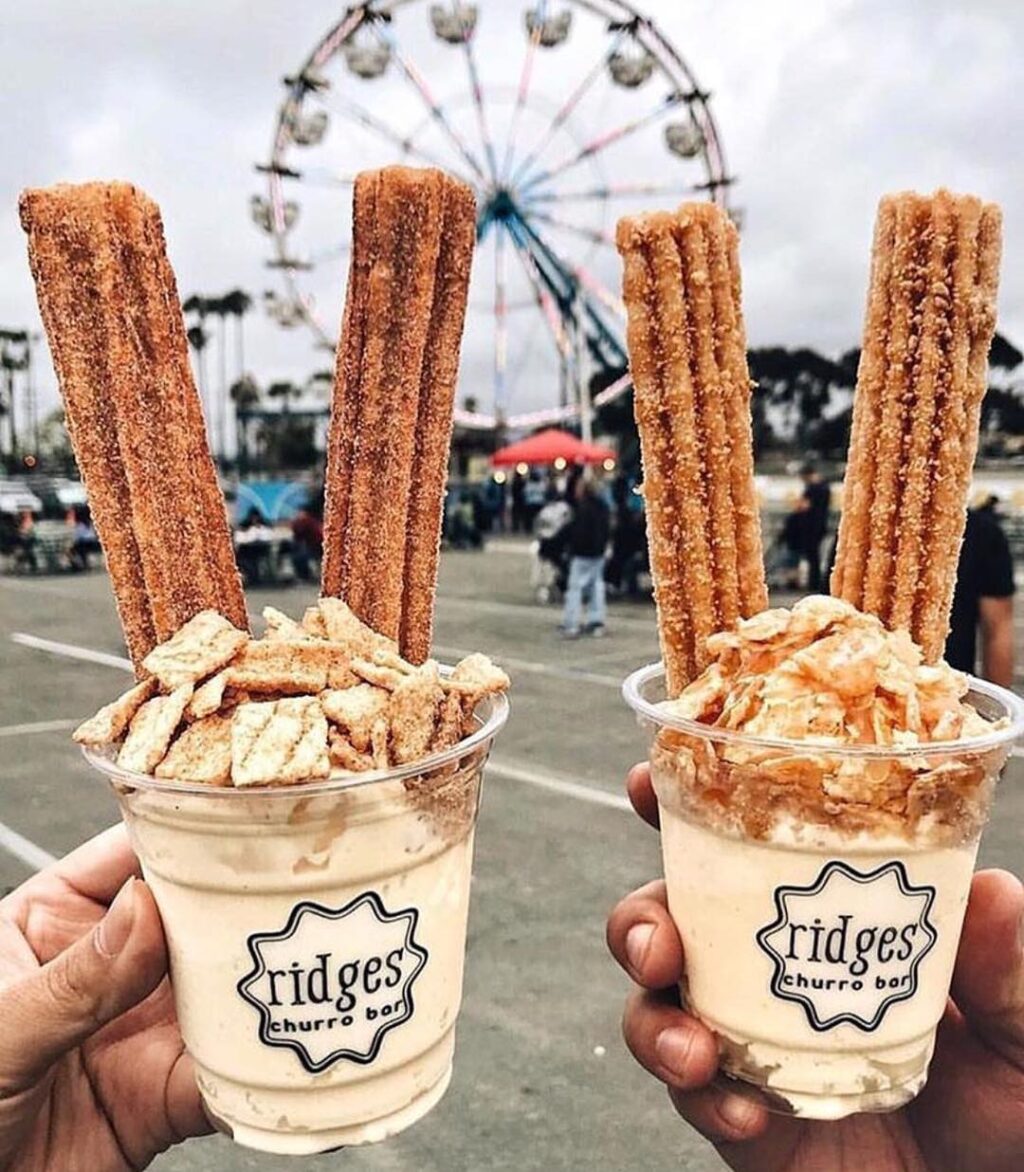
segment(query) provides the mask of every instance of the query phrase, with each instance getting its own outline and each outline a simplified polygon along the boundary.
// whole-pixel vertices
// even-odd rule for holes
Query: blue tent
[[[304,484],[282,481],[246,481],[238,485],[235,507],[235,524],[241,524],[253,509],[260,513],[265,522],[272,525],[289,521],[299,509],[309,504],[310,497],[309,488]]]

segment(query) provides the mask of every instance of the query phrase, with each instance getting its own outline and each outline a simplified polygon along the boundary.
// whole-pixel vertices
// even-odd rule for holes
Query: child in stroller
[[[572,519],[572,508],[564,499],[556,499],[545,504],[537,515],[534,525],[534,539],[531,544],[531,585],[540,604],[545,605],[560,601],[565,592],[568,576],[567,542],[569,525]]]

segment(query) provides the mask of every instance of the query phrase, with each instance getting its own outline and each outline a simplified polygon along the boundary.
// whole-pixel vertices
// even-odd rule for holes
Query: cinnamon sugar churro
[[[870,285],[832,592],[882,619],[890,628],[906,628],[931,662],[941,657],[945,643],[976,446],[988,351],[994,331],[1001,242],[1001,214],[997,206],[941,190],[929,197],[910,193],[886,196],[880,202],[874,237]]]
[[[644,492],[661,643],[670,695],[675,695],[707,665],[706,637],[768,606],[753,469],[749,379],[742,314],[736,230],[721,209],[706,203],[684,204],[677,213],[655,213],[620,219],[616,242],[624,260],[624,298],[628,313],[628,342],[644,468]]]
[[[469,189],[438,171],[391,167],[358,175],[355,188],[352,257],[337,365],[327,461],[322,589],[325,596],[342,597],[360,618],[384,635],[399,640],[403,653],[417,663],[426,656],[430,641],[443,490],[451,435],[453,399],[474,237],[474,199]]]
[[[206,443],[199,402],[191,376],[176,284],[167,257],[158,207],[137,189],[125,183],[90,183],[23,192],[20,206],[39,303],[65,405],[68,427],[104,550],[130,654],[137,667],[148,652],[201,610],[216,609],[240,627],[247,625],[245,603],[233,555],[224,502]]]

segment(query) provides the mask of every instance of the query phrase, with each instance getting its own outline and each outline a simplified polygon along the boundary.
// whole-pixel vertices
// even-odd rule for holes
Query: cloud
[[[753,343],[812,344],[834,353],[856,343],[861,323],[874,207],[881,192],[905,187],[974,190],[1004,205],[1009,258],[1024,233],[1024,162],[1012,148],[1024,135],[1016,50],[1024,30],[1019,7],[992,1],[963,7],[952,0],[897,6],[877,0],[833,0],[814,5],[751,4],[736,0],[663,0],[646,6],[713,96],[713,105],[746,223],[742,245],[747,323]],[[340,12],[336,3],[123,0],[49,0],[5,13],[5,77],[0,112],[5,128],[5,166],[0,177],[0,324],[39,328],[15,205],[22,186],[113,175],[136,181],[160,201],[181,291],[215,293],[239,285],[257,295],[280,282],[263,266],[270,249],[248,218],[248,197],[263,186],[252,165],[267,157],[283,73],[294,70]],[[356,126],[338,104],[349,91],[391,125],[459,168],[469,169],[394,65],[387,79],[329,95],[332,126],[323,149],[300,155],[305,166],[344,173],[391,158],[394,149]],[[510,309],[509,405],[514,411],[557,401],[558,369],[553,343],[518,258],[508,251],[506,283]],[[463,54],[430,37],[424,3],[402,6],[392,28],[482,164],[484,157]],[[482,1],[478,56],[498,151],[512,121],[525,46],[521,6]],[[302,207],[295,251],[335,253],[310,283],[329,322],[339,316],[345,271],[346,188],[308,180],[296,190]],[[607,44],[599,27],[579,12],[568,45],[536,57],[531,106],[520,118],[519,146],[539,140],[547,120]],[[565,174],[553,187],[563,192],[643,177],[665,184],[685,181],[686,168],[665,152],[658,122]],[[495,257],[488,241],[477,261],[460,391],[490,399],[494,348]],[[325,364],[304,330],[284,332],[256,311],[246,324],[249,364],[262,381],[301,379]],[[658,100],[657,83],[635,95],[598,83],[542,158],[550,164]],[[542,229],[558,250],[569,250],[614,291],[619,280],[615,253],[547,223]],[[1017,264],[1005,264],[1000,326],[1019,343],[1024,337],[1024,279]],[[618,213],[645,206],[642,198],[601,209],[596,203],[558,204],[557,215],[585,227],[610,230]],[[50,403],[55,394],[49,370],[39,381]]]

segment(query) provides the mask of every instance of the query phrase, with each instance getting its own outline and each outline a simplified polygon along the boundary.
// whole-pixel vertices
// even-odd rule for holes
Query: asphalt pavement
[[[628,811],[621,785],[626,768],[643,754],[643,738],[618,695],[621,678],[658,655],[653,611],[647,603],[612,603],[608,639],[561,642],[557,632],[559,612],[531,601],[526,546],[505,538],[484,553],[446,553],[442,561],[435,653],[448,661],[470,650],[483,650],[504,664],[513,678],[512,716],[495,749],[485,789],[476,853],[465,996],[459,1027],[454,1079],[445,1100],[422,1123],[383,1145],[294,1163],[310,1172],[343,1166],[354,1172],[484,1172],[491,1170],[685,1169],[702,1172],[724,1167],[712,1148],[674,1116],[663,1089],[636,1066],[621,1040],[619,1023],[627,982],[605,951],[603,919],[615,900],[659,871],[657,837]],[[58,856],[117,819],[117,809],[102,780],[90,771],[69,739],[74,724],[124,688],[123,645],[106,578],[99,570],[83,576],[0,577],[0,886],[15,886],[49,855]],[[1024,873],[1022,762],[1007,769],[981,861]],[[157,1172],[233,1172],[278,1169],[289,1163],[212,1138],[193,1141],[155,1161]],[[296,615],[315,597],[312,587],[292,586],[250,592],[251,610],[270,604]]]

